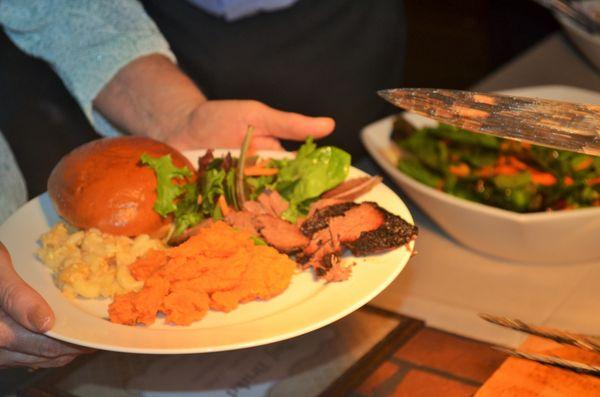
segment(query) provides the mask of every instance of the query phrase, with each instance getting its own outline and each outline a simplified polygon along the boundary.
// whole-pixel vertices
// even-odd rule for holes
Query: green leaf
[[[173,163],[170,155],[154,158],[144,152],[140,159],[142,163],[152,168],[157,178],[157,198],[153,209],[162,216],[165,217],[177,209],[176,200],[185,190],[184,186],[172,182],[174,179],[185,180],[186,177],[192,177],[192,172],[186,167],[177,168]]]
[[[306,207],[304,202],[318,197],[326,191],[338,185],[345,180],[349,172],[351,158],[350,154],[336,147],[328,146],[317,148],[310,136],[299,150],[295,159],[287,161],[279,170],[275,188],[291,205],[282,217],[294,223],[298,216],[303,215]]]

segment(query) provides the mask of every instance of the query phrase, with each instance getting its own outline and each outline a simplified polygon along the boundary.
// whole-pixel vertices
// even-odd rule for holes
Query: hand
[[[333,119],[325,117],[309,117],[294,113],[279,111],[257,101],[247,100],[210,100],[202,103],[193,110],[182,127],[165,137],[164,141],[180,150],[200,148],[240,148],[249,125],[254,127],[252,143],[252,148],[259,149],[282,150],[279,139],[302,141],[311,135],[316,139],[321,138],[332,132],[335,123]]]
[[[35,368],[64,366],[77,356],[90,350],[81,348],[57,341],[42,334],[52,328],[54,316],[49,306],[40,295],[25,283],[18,275],[13,268],[9,254],[4,245],[0,242],[0,368],[23,366]]]
[[[310,135],[316,138],[320,138],[332,132],[334,125],[333,119],[324,117],[309,117],[294,113],[279,111],[259,102],[250,100],[208,100],[196,86],[173,62],[161,55],[153,54],[135,59],[120,70],[100,92],[94,101],[94,107],[116,126],[122,130],[135,135],[147,136],[166,142],[180,150],[204,148],[239,148],[249,124],[255,127],[252,147],[256,149],[281,149],[278,139],[303,140]]]

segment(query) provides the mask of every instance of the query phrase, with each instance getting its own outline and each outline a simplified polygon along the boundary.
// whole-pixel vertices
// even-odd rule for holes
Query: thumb
[[[0,241],[0,308],[22,326],[34,332],[42,333],[48,331],[51,327],[54,321],[54,316],[50,307],[40,295],[22,280],[13,268],[9,253],[4,245]]]
[[[316,140],[331,133],[335,127],[335,123],[333,119],[328,117],[310,117],[296,113],[280,111],[272,108],[265,105],[265,108],[261,115],[261,123],[263,128],[259,130],[261,135],[268,135],[279,138],[299,141],[304,140],[309,136],[313,136]]]

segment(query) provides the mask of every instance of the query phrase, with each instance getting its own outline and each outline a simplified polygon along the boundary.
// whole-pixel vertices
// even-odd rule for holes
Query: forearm
[[[85,115],[104,136],[116,133],[105,123],[95,124],[100,121],[92,110],[92,102],[115,75],[133,61],[154,54],[160,54],[174,62],[175,58],[163,36],[137,0],[104,1],[90,0],[0,0],[0,24],[14,43],[24,51],[48,62],[62,79],[65,85],[80,105]]]
[[[165,141],[171,136],[183,128],[194,109],[207,100],[203,94],[189,78],[169,59],[161,55],[155,54],[138,58],[121,69],[99,93],[93,102],[94,108],[121,130],[137,135],[142,135]]]

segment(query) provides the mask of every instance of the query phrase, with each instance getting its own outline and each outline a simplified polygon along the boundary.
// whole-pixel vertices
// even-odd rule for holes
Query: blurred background
[[[407,54],[405,68],[405,85],[417,87],[467,88],[559,28],[558,24],[547,10],[530,1],[520,0],[404,0],[407,24]],[[30,198],[45,191],[46,180],[54,164],[72,148],[97,137],[75,102],[63,87],[60,80],[45,63],[27,56],[15,47],[0,29],[0,127],[10,144],[20,165],[28,185]]]

